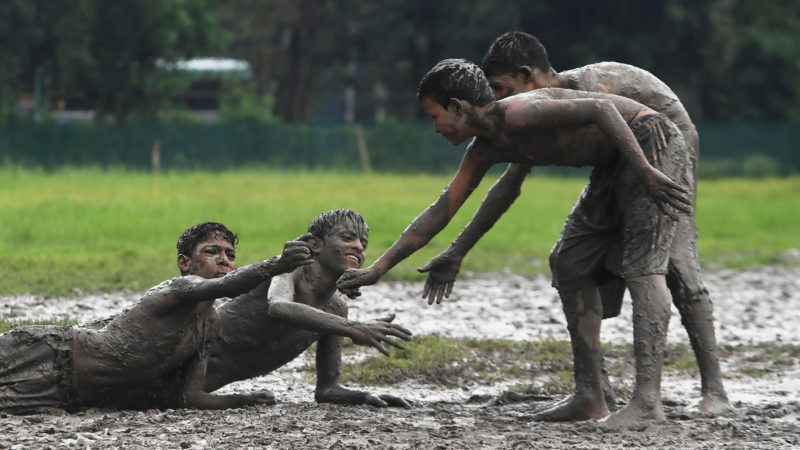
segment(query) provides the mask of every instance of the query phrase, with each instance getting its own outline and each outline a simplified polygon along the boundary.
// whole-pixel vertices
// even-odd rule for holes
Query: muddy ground
[[[531,422],[531,414],[549,401],[545,398],[511,398],[502,395],[515,380],[496,385],[465,385],[455,389],[434,385],[410,384],[366,388],[380,393],[387,392],[403,395],[415,403],[408,409],[316,405],[313,400],[313,381],[297,368],[314,360],[308,354],[273,374],[224,387],[221,393],[271,388],[278,398],[278,405],[223,411],[105,411],[91,410],[71,415],[62,413],[16,416],[0,414],[0,448],[42,448],[53,447],[98,448],[443,448],[705,448],[756,449],[800,448],[800,362],[795,354],[776,369],[750,377],[735,369],[759,356],[735,351],[722,361],[728,395],[739,413],[733,417],[702,417],[697,411],[699,382],[694,371],[667,374],[662,387],[668,423],[635,430],[609,430],[597,421],[556,424]],[[449,303],[431,307],[420,299],[421,283],[383,283],[363,289],[363,296],[351,303],[351,316],[357,319],[371,319],[396,311],[398,322],[408,325],[417,335],[432,334],[524,340],[568,339],[557,295],[545,277],[527,278],[511,274],[495,274],[458,282]],[[745,271],[707,271],[705,280],[714,301],[719,343],[733,348],[771,343],[797,344],[800,337],[800,267],[767,266]],[[0,316],[43,318],[64,315],[86,321],[113,313],[138,297],[134,292],[114,295],[79,295],[72,298],[0,297]],[[627,299],[620,317],[604,322],[603,342],[627,343],[631,340],[630,303]],[[687,342],[677,314],[673,312],[668,341]],[[611,380],[630,387],[633,374],[629,373],[624,380]]]

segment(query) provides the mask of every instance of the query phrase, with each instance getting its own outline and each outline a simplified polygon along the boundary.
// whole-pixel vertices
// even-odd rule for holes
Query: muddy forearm
[[[448,224],[452,216],[448,214],[449,208],[449,201],[446,190],[435,203],[430,206],[411,222],[398,239],[373,265],[381,276],[387,272],[393,267],[425,245]]]
[[[521,193],[521,186],[531,167],[511,163],[502,176],[492,187],[471,220],[450,246],[448,250],[463,258],[486,232],[493,227],[496,222],[509,208]]]
[[[280,257],[276,256],[271,259],[248,265],[235,270],[220,278],[205,280],[200,286],[188,287],[186,294],[192,296],[201,301],[211,298],[228,297],[234,297],[248,292],[280,272],[278,268],[278,262]]]
[[[636,138],[630,128],[628,124],[613,104],[609,101],[603,101],[601,108],[595,109],[596,113],[595,122],[608,138],[619,152],[621,157],[627,161],[634,169],[637,173],[641,173],[647,169],[652,167],[646,158]]]
[[[318,340],[317,344],[316,357],[317,381],[316,392],[321,393],[339,385],[341,370],[341,357],[342,337],[335,335],[325,335]]]
[[[280,301],[270,304],[268,314],[271,319],[278,320],[293,327],[307,330],[323,334],[332,334],[340,336],[349,336],[348,329],[347,320],[337,315],[331,314],[301,303]]]
[[[380,277],[401,261],[425,245],[446,226],[478,185],[492,164],[476,162],[470,155],[475,144],[474,140],[464,157],[454,178],[437,200],[415,219],[406,229],[401,236],[372,266],[376,268]]]

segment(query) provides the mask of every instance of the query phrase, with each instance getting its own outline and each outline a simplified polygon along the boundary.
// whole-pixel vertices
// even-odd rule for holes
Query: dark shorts
[[[604,306],[604,318],[618,314],[625,287],[624,278],[655,274],[666,274],[678,227],[691,226],[683,235],[694,231],[692,215],[682,214],[678,222],[661,212],[626,162],[619,160],[615,163],[594,168],[589,181],[573,207],[558,241],[551,252],[550,261],[554,287],[580,289],[599,284]],[[685,140],[676,126],[664,116],[656,114],[641,118],[630,126],[649,162],[672,179],[686,186],[693,184],[693,168]]]
[[[0,334],[0,411],[16,414],[28,414],[44,411],[52,408],[71,409],[76,397],[73,363],[73,331],[71,327],[59,326],[25,326]]]

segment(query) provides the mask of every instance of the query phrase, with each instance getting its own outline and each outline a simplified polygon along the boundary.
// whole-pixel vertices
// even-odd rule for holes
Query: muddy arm
[[[691,213],[691,201],[688,188],[673,181],[649,163],[630,127],[611,100],[596,98],[580,98],[575,99],[537,100],[508,112],[507,119],[512,126],[524,128],[553,128],[565,126],[593,124],[597,125],[614,146],[622,158],[629,163],[634,172],[638,175],[650,194],[662,210],[671,216],[677,217],[663,208],[665,204],[680,211]],[[591,155],[576,155],[579,160],[591,160]]]
[[[387,394],[377,395],[367,392],[348,389],[339,385],[341,369],[341,355],[342,337],[333,335],[327,335],[320,338],[317,344],[316,360],[317,372],[317,383],[315,391],[315,400],[320,403],[348,404],[352,405],[367,404],[379,407],[394,406],[409,407],[410,405],[405,399]]]
[[[275,399],[271,392],[267,391],[248,394],[233,394],[225,395],[211,394],[203,391],[203,383],[205,378],[207,363],[207,356],[196,355],[189,363],[185,369],[180,402],[180,407],[200,409],[219,409],[236,408],[250,405],[267,404],[275,404]]]
[[[461,262],[466,255],[477,242],[497,221],[508,209],[520,194],[523,181],[531,170],[531,166],[512,163],[489,191],[472,219],[451,245],[444,251],[435,257],[424,266],[417,270],[422,273],[429,272],[423,292],[422,297],[428,299],[429,304],[435,302],[440,303],[443,297],[449,297],[456,277],[460,270]]]
[[[268,301],[269,305],[268,314],[271,319],[280,321],[294,327],[311,331],[322,334],[328,334],[349,337],[358,345],[366,345],[374,347],[385,354],[389,354],[383,343],[399,348],[404,347],[393,338],[410,340],[411,332],[399,325],[391,323],[391,320],[385,321],[380,320],[369,322],[362,322],[352,321],[334,314],[328,313],[308,305],[300,303],[294,301],[294,286],[290,276],[283,276],[274,278],[269,290]]]
[[[469,156],[471,151],[467,150],[455,176],[436,201],[411,222],[394,244],[369,267],[364,269],[350,269],[344,273],[337,283],[337,287],[343,290],[352,289],[376,283],[387,271],[425,245],[445,227],[484,177],[491,164],[479,162]]]
[[[232,271],[221,278],[207,279],[196,276],[186,276],[174,279],[173,286],[181,300],[197,302],[223,297],[234,297],[248,292],[260,284],[279,274],[293,271],[295,268],[313,263],[308,243],[300,241],[290,241],[285,243],[284,250],[282,254],[271,259],[248,265]]]

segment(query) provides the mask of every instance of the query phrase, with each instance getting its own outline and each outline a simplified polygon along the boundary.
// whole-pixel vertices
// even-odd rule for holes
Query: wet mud
[[[752,364],[751,355],[735,352],[721,360],[725,388],[738,414],[732,417],[705,417],[697,411],[700,383],[695,371],[666,371],[662,384],[663,400],[667,423],[617,431],[597,421],[565,423],[543,423],[530,420],[535,411],[554,399],[503,395],[515,380],[495,385],[466,385],[451,389],[433,384],[405,383],[389,387],[377,386],[364,387],[374,392],[396,394],[414,401],[411,408],[377,408],[366,406],[317,405],[314,401],[314,383],[299,367],[313,362],[313,354],[305,354],[286,366],[266,376],[225,386],[220,392],[247,392],[260,389],[274,390],[278,404],[221,411],[174,410],[128,411],[90,410],[75,414],[59,412],[26,416],[0,414],[0,448],[457,448],[697,448],[768,449],[800,447],[800,361],[794,360],[778,369],[750,377],[734,370],[743,364]],[[457,281],[450,300],[430,307],[421,296],[423,283],[382,283],[362,289],[363,295],[350,303],[351,316],[358,321],[396,311],[398,323],[408,324],[417,335],[432,334],[524,340],[569,339],[558,296],[546,277],[527,278],[509,273]],[[704,277],[714,303],[718,342],[723,346],[800,343],[800,267],[772,267],[748,270],[707,272]],[[0,313],[4,317],[49,317],[65,315],[85,321],[120,310],[139,293],[54,299],[25,296],[0,298]],[[605,343],[631,343],[632,336],[630,299],[626,297],[619,317],[603,321],[601,340]],[[688,342],[673,306],[667,342]],[[622,381],[629,387],[633,380],[632,368]]]

